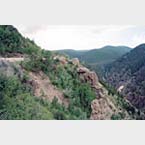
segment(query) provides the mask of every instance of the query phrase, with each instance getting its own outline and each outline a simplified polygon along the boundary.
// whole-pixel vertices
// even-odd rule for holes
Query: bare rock
[[[66,57],[57,55],[58,56],[56,56],[52,59],[57,60],[63,65],[64,65],[68,63],[68,61]]]
[[[73,58],[71,61],[73,65],[79,66],[80,64],[79,59],[77,58]]]
[[[98,83],[98,78],[95,72],[91,71],[88,69],[84,67],[79,67],[77,70],[77,71],[80,76],[80,78],[81,80],[90,84],[92,88],[95,88]]]
[[[106,119],[106,120],[110,119],[113,113],[113,111],[111,107],[108,106],[110,105],[108,105],[106,100],[103,98],[99,98],[101,99],[97,99],[93,100],[91,105],[92,111],[90,119],[95,120],[102,120]]]
[[[77,72],[80,74],[90,72],[88,71],[90,70],[85,67],[79,67],[78,69],[77,67]]]

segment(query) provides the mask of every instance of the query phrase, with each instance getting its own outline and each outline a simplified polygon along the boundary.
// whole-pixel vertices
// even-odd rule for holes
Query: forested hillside
[[[122,98],[113,90],[103,83],[103,84],[100,83],[97,76],[95,72],[91,71],[85,67],[80,63],[78,59],[70,59],[62,55],[59,55],[54,52],[47,51],[40,48],[32,41],[28,39],[23,37],[13,26],[7,25],[1,25],[0,28],[0,97],[0,119],[39,119],[56,119],[60,120],[69,119],[69,120],[74,119],[84,119],[137,119],[141,116],[138,114],[138,110],[132,106],[129,102]]]
[[[113,86],[117,89],[119,89],[122,94],[135,106],[140,109],[143,110],[145,109],[145,79],[144,75],[145,69],[145,44],[142,44],[133,49],[133,50],[122,57],[120,58],[116,61],[106,66],[104,71],[105,75],[104,75],[106,80],[108,83],[109,84]]]
[[[1,25],[0,28],[0,53],[1,55],[11,57],[9,56],[14,56],[14,53],[25,54],[37,54],[37,53],[40,49],[41,48],[37,46],[34,42],[29,40],[29,39],[22,37],[22,36],[17,30],[17,29],[11,26],[7,25]],[[10,54],[13,53],[12,55]]]
[[[58,53],[67,55],[71,58],[77,58],[82,62],[88,67],[92,70],[94,70],[99,76],[100,78],[102,75],[102,68],[103,66],[112,62],[116,60],[122,56],[127,53],[131,50],[131,48],[124,46],[106,46],[104,47],[99,49],[85,50],[86,51],[80,50],[71,50],[67,49],[65,50],[61,50],[57,51]]]
[[[131,48],[124,46],[106,46],[104,47],[99,49],[85,50],[87,51],[79,50],[61,50],[57,52],[66,54],[72,58],[76,57],[88,64],[105,64],[111,62],[115,60],[124,54],[130,51],[131,49]]]

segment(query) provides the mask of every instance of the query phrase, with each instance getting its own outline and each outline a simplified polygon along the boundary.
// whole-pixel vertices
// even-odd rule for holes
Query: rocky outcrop
[[[106,119],[106,120],[110,119],[112,115],[115,111],[116,110],[114,110],[109,106],[107,101],[103,98],[99,98],[101,99],[97,99],[93,100],[91,105],[92,111],[90,119],[95,120],[102,120]]]
[[[92,112],[90,118],[90,119],[95,120],[110,120],[112,116],[112,115],[117,114],[121,111],[119,107],[118,106],[114,104],[113,99],[114,98],[110,98],[112,97],[108,95],[108,91],[99,83],[98,77],[95,72],[91,71],[85,67],[84,67],[80,65],[77,69],[77,73],[79,74],[80,80],[83,82],[81,83],[86,83],[90,84],[90,85],[94,91],[96,95],[96,99],[92,101],[91,106]],[[127,112],[126,115],[127,117]]]
[[[106,97],[107,97],[105,93],[104,93],[101,85],[98,80],[98,78],[95,72],[91,71],[85,67],[81,66],[77,68],[77,73],[78,73],[80,78],[83,83],[89,83],[91,87],[92,87],[95,92],[96,96],[96,99],[92,101],[91,105],[92,111],[90,119],[100,120],[103,119],[110,119],[114,111],[113,112],[111,107],[110,109],[110,105],[109,107],[107,100],[106,102]]]
[[[98,83],[98,78],[95,72],[91,71],[90,70],[86,68],[81,66],[82,67],[78,67],[77,70],[78,75],[79,73],[80,79],[84,82],[86,82],[90,84],[92,88],[95,88]]]
[[[72,60],[71,58],[71,63],[76,66],[79,66],[80,64],[79,59],[77,58],[73,58]]]
[[[65,65],[69,62],[68,61],[66,57],[58,55],[57,55],[53,57],[53,59],[60,62],[60,64]]]

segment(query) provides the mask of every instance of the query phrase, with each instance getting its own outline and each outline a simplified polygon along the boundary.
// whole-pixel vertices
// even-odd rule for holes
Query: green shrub
[[[120,112],[121,113],[115,114],[114,113],[111,117],[112,120],[123,120],[125,116],[124,114]]]
[[[0,54],[5,56],[5,54],[6,56],[8,52],[10,56],[10,53],[19,53],[31,55],[33,54],[37,54],[40,50],[40,48],[32,41],[23,37],[22,36],[13,26],[9,25],[1,25],[0,28]]]
[[[31,92],[29,92],[26,86],[20,82],[20,79],[16,77],[8,77],[0,75],[0,113],[0,119],[40,119],[53,119],[53,115],[52,114],[46,107],[42,106],[40,102],[33,96],[32,96]]]

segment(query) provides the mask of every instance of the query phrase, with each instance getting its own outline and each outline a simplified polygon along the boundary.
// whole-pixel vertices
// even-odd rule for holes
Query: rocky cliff
[[[90,119],[95,120],[100,120],[111,119],[112,116],[116,114],[122,113],[123,112],[125,116],[124,115],[124,119],[131,119],[131,118],[127,112],[119,106],[116,104],[114,98],[110,95],[109,97],[107,89],[100,83],[98,77],[94,71],[91,71],[87,68],[82,65],[81,64],[77,58],[74,58],[70,60],[64,57],[63,61],[62,61],[62,57],[60,57],[61,59],[59,61],[61,62],[59,63],[66,62],[62,64],[68,64],[70,62],[77,67],[76,68],[76,69],[82,84],[85,83],[89,84],[95,93],[96,97],[97,98],[93,100],[91,104],[92,112],[90,118]],[[59,58],[59,56],[57,56],[58,60]]]

